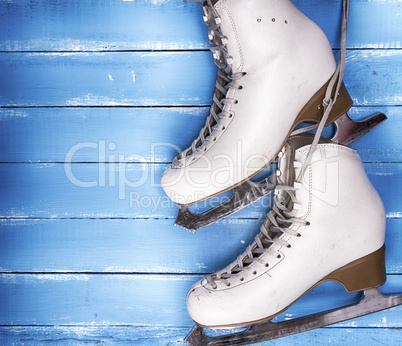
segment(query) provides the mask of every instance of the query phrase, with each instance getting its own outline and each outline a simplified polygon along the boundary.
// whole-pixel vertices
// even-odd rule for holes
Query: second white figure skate
[[[195,232],[199,229],[205,227],[242,209],[269,194],[275,189],[276,178],[274,173],[266,178],[256,182],[250,180],[234,188],[232,196],[228,200],[216,207],[208,210],[202,213],[193,213],[188,206],[181,206],[178,213],[175,223],[176,225]],[[331,140],[336,143],[348,145],[365,135],[387,119],[386,115],[382,113],[378,113],[361,121],[354,121],[346,114],[343,115],[334,122],[336,129],[335,133]]]
[[[254,241],[237,260],[222,270],[203,279],[191,288],[187,297],[188,313],[199,326],[216,328],[245,326],[253,324],[257,329],[240,334],[215,339],[206,337],[198,326],[187,339],[192,345],[235,345],[267,340],[323,326],[402,304],[402,297],[385,297],[376,289],[386,281],[384,261],[385,213],[382,201],[366,175],[360,158],[356,150],[322,139],[312,156],[310,164],[305,162],[314,136],[307,134],[290,137],[280,154],[278,165],[278,184],[276,188],[275,204]],[[283,322],[278,326],[268,321],[280,314],[307,292],[320,283],[328,280],[337,281],[349,292],[366,291],[366,296],[358,305],[294,321]]]
[[[320,28],[303,14],[288,0],[206,0],[203,6],[215,60],[219,68],[213,105],[205,126],[191,146],[175,159],[172,165],[162,174],[161,183],[168,196],[179,205],[191,205],[231,189],[254,176],[272,162],[295,127],[302,122],[318,123],[322,119],[325,108],[322,104],[324,98],[336,100],[324,125],[330,124],[345,113],[352,105],[352,101],[343,85],[339,84],[328,96],[327,85],[337,69],[332,50],[327,38]]]

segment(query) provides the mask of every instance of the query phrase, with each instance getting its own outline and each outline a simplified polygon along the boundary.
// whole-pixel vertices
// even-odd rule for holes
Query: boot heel
[[[374,252],[348,264],[333,272],[326,277],[323,281],[327,281],[329,280],[336,281],[342,284],[347,292],[353,292],[365,290],[371,288],[378,287],[385,283],[386,279],[385,268],[385,244],[380,249]]]
[[[321,120],[323,115],[323,111],[322,100],[324,99],[326,90],[329,83],[328,81],[324,86],[319,89],[310,100],[303,108],[300,112],[294,123],[294,127],[303,122],[317,123]],[[343,83],[342,83],[337,100],[333,107],[325,126],[327,126],[333,122],[338,118],[349,110],[352,106],[353,102],[347,90]]]

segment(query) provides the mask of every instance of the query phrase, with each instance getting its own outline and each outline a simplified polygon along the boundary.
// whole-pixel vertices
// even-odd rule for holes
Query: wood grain
[[[220,221],[194,234],[174,225],[174,220],[134,219],[129,220],[119,219],[114,220],[68,219],[20,220],[4,219],[0,221],[0,272],[7,273],[29,272],[100,273],[167,273],[171,274],[196,273],[210,273],[220,270],[236,259],[254,239],[263,220],[255,219],[240,219],[234,218]],[[402,244],[402,218],[392,219],[388,218],[387,222],[386,245],[386,269],[389,274],[402,274],[402,255],[400,251]]]
[[[128,326],[124,327],[118,326],[79,326],[75,327],[63,326],[53,327],[0,327],[0,335],[3,341],[9,345],[22,343],[29,346],[38,344],[57,345],[61,344],[68,345],[86,344],[93,345],[97,344],[118,345],[130,344],[139,345],[187,345],[183,340],[192,328],[186,327],[159,327]],[[323,345],[329,343],[358,346],[376,345],[395,345],[402,340],[402,329],[384,328],[380,327],[374,328],[354,328],[338,327],[336,328],[323,328],[259,344],[261,346],[284,346],[293,345],[297,346],[314,345]]]
[[[184,345],[183,339],[193,324],[186,311],[185,300],[188,289],[205,274],[225,267],[251,242],[272,203],[268,197],[229,217],[194,234],[172,225],[178,209],[164,194],[159,184],[160,175],[180,149],[187,148],[205,122],[214,89],[216,69],[212,60],[201,3],[188,0],[98,1],[62,0],[0,0],[0,191],[0,345],[97,344]],[[356,121],[378,111],[387,113],[389,120],[353,144],[363,158],[368,175],[384,201],[387,214],[386,256],[387,282],[382,289],[386,293],[402,293],[401,235],[402,209],[400,194],[402,167],[401,160],[402,50],[401,2],[397,0],[351,0],[345,82],[355,104],[349,113]],[[402,308],[398,307],[358,319],[263,344],[268,345],[402,345]],[[277,319],[290,318],[353,302],[358,296],[347,294],[339,284],[325,283],[313,290]],[[294,0],[295,5],[324,29],[338,58],[341,0]],[[196,211],[205,210],[206,204],[191,207]],[[73,165],[64,165],[71,158]]]
[[[191,327],[193,322],[186,312],[185,301],[188,290],[202,276],[184,275],[136,275],[50,274],[0,274],[0,306],[0,325],[36,325],[40,326],[53,325],[105,325],[174,326]],[[333,282],[325,282],[308,293],[277,319],[295,317],[352,303],[359,299],[359,293],[351,294],[347,293],[340,284]],[[385,327],[401,327],[400,315],[402,307],[398,307],[350,321],[338,324],[338,326],[359,327],[370,325]],[[382,289],[385,294],[397,292],[402,284],[402,275],[389,275]]]
[[[159,106],[203,106],[211,104],[215,85],[216,70],[210,52],[196,51],[192,52],[152,52],[56,53],[14,53],[0,54],[0,73],[4,79],[0,89],[0,106],[12,107],[43,106],[140,106],[144,107]],[[402,105],[402,81],[400,77],[402,69],[402,50],[353,50],[348,52],[345,76],[345,83],[356,105],[375,106]]]
[[[66,155],[70,152],[72,162],[108,162],[116,160],[121,156],[135,155],[138,161],[168,163],[181,151],[190,146],[204,124],[209,112],[209,107],[167,108],[142,108],[112,107],[108,108],[73,107],[71,108],[36,108],[0,109],[0,148],[0,162],[66,162]],[[388,107],[353,107],[349,113],[353,119],[360,120],[378,112],[384,112],[389,119],[380,126],[353,144],[352,147],[357,148],[364,162],[402,162],[401,147],[393,144],[402,140],[401,128],[402,122],[399,107]],[[332,127],[328,127],[325,134],[330,137],[332,133]]]
[[[28,2],[22,0],[0,1],[0,50],[7,51],[71,51],[84,50],[88,51],[111,50],[172,50],[207,49],[209,45],[206,29],[202,19],[202,3],[186,0],[126,1],[81,1],[77,0],[61,1],[32,0]],[[400,19],[401,10],[398,1],[370,1],[369,7],[365,1],[351,0],[351,6],[348,37],[348,48],[401,48],[402,26]],[[310,1],[294,0],[295,5],[322,28],[327,35],[333,47],[339,47],[340,0],[316,0]],[[23,21],[24,25],[19,25]]]
[[[8,197],[0,200],[0,217],[11,218],[132,218],[175,218],[178,208],[164,193],[160,185],[160,176],[167,166],[166,164],[151,164],[129,163],[123,162],[115,165],[109,164],[90,164],[80,163],[68,165],[60,164],[0,164],[0,195]],[[402,163],[367,163],[365,166],[367,173],[373,184],[383,198],[388,217],[401,217],[402,200],[394,192],[400,182],[402,173]],[[259,218],[264,217],[270,204],[270,195],[237,213],[233,217]],[[204,203],[194,207],[196,211],[205,210],[209,204]],[[211,201],[218,202],[226,200],[219,197]]]

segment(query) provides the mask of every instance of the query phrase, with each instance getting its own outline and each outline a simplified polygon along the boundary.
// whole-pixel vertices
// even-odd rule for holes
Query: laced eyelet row
[[[291,218],[291,223],[297,222],[302,226],[310,226],[310,222],[302,219],[299,219],[290,213],[294,210],[300,210],[303,206],[297,202],[295,191],[301,188],[302,184],[296,180],[293,182],[293,186],[281,185],[281,179],[279,179],[275,191],[276,196],[282,191],[288,193],[290,199],[293,203],[289,206],[280,204],[283,202],[275,197],[275,204],[273,210],[269,213],[267,218],[270,220],[270,227],[274,227],[273,231],[274,233],[279,231],[294,237],[300,238],[302,234],[294,230],[289,228],[290,226],[285,227],[280,225],[286,222],[287,218]],[[262,261],[261,254],[265,253],[265,251],[270,251],[271,247],[276,241],[278,246],[279,245],[289,249],[293,247],[293,246],[283,239],[279,237],[271,238],[270,234],[267,230],[265,223],[261,226],[261,232],[256,238],[255,242],[249,246],[244,256],[238,258],[237,262],[228,267],[229,276],[240,275],[247,267],[249,265],[255,261]],[[284,258],[283,254],[278,251],[274,253],[277,259]],[[293,161],[296,169],[301,163],[297,161]],[[270,264],[267,262],[262,262],[262,265],[268,268]],[[276,170],[276,175],[280,177],[282,174],[280,170]],[[257,275],[257,269],[250,272],[253,275]],[[244,277],[240,276],[240,282],[244,281]],[[283,152],[282,150],[278,156],[283,157]],[[234,273],[231,268],[237,268]],[[211,277],[212,281],[216,280]],[[269,246],[264,247],[269,244]]]
[[[205,14],[203,18],[208,28],[208,37],[213,47],[210,48],[213,54],[215,62],[219,69],[217,74],[222,78],[218,78],[216,84],[216,90],[221,92],[218,97],[216,92],[214,96],[214,102],[211,108],[211,111],[205,125],[190,147],[182,152],[176,159],[174,163],[179,167],[183,167],[187,157],[194,155],[196,157],[205,153],[213,142],[216,142],[218,135],[213,131],[223,131],[227,129],[227,124],[221,126],[220,119],[233,119],[233,113],[228,109],[224,108],[226,104],[236,104],[240,103],[237,99],[226,97],[230,89],[238,90],[242,90],[243,86],[238,84],[240,78],[247,74],[243,72],[232,73],[232,65],[234,62],[234,57],[230,56],[227,50],[228,38],[221,32],[221,26],[222,20],[210,2],[208,1],[204,8]],[[178,161],[183,161],[183,164],[177,164]],[[206,139],[208,142],[204,145]]]

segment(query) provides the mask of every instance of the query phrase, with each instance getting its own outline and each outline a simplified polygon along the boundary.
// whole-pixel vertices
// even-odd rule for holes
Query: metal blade
[[[336,132],[334,136],[331,140],[337,143],[345,145],[349,145],[350,144],[364,135],[369,132],[387,119],[386,115],[382,113],[378,113],[362,121],[354,121],[345,113],[339,118],[334,122],[336,127]]]
[[[255,182],[247,181],[233,189],[233,196],[227,201],[216,207],[201,214],[192,213],[187,206],[180,207],[175,223],[177,225],[194,232],[244,208],[272,192],[275,188],[274,181],[275,176],[271,176],[259,182]],[[348,145],[361,137],[387,119],[383,113],[376,114],[362,121],[354,121],[345,113],[334,122],[336,127],[336,132],[334,136],[331,140],[339,144]]]
[[[219,206],[201,214],[195,214],[190,211],[187,206],[180,207],[175,224],[176,225],[183,227],[194,232],[199,229],[217,221],[251,204],[270,193],[275,189],[275,175],[272,175],[259,182],[253,182],[249,180],[233,189],[233,194],[229,200],[219,205]]]
[[[203,328],[199,326],[195,326],[185,340],[191,345],[198,346],[215,345],[213,346],[234,345],[244,345],[271,340],[334,324],[397,306],[402,304],[402,295],[396,296],[385,296],[380,292],[378,288],[372,288],[364,291],[362,299],[356,304],[328,311],[291,320],[275,323],[268,321],[252,325],[250,328],[243,332],[217,337],[208,337],[204,332]]]

